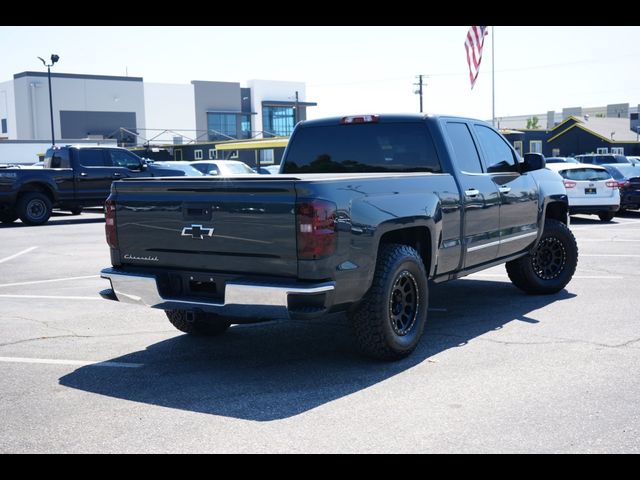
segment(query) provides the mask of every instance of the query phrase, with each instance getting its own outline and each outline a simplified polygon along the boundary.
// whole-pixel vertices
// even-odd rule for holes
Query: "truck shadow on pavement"
[[[428,360],[449,349],[464,348],[468,343],[513,321],[526,322],[526,328],[534,335],[538,321],[526,316],[531,312],[553,303],[576,297],[565,290],[553,296],[531,296],[523,294],[508,282],[473,280],[456,281],[443,285],[432,285],[430,293],[432,309],[422,342],[410,358],[390,363],[371,360],[359,356],[352,342],[348,321],[344,315],[333,315],[311,322],[283,321],[232,327],[225,335],[215,338],[202,338],[180,335],[149,346],[144,350],[114,358],[109,361],[144,364],[141,368],[111,368],[91,366],[82,367],[59,379],[61,385],[101,395],[170,408],[256,421],[270,421],[292,417],[377,384],[419,365],[427,369],[441,360]],[[428,382],[428,369],[422,374]]]
[[[99,216],[93,215],[73,215],[69,213],[57,212],[53,212],[48,222],[43,225],[35,226],[26,225],[20,221],[17,221],[13,223],[7,224],[0,223],[0,229],[7,228],[44,228],[63,225],[78,224],[105,223],[104,215]],[[96,214],[100,212],[92,212]]]

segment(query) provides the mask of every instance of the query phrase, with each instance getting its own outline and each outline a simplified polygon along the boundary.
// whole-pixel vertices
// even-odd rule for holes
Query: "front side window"
[[[491,129],[483,125],[475,125],[475,129],[478,136],[479,142],[486,155],[487,172],[512,170],[512,168],[515,164],[515,160],[511,149],[505,140],[497,133]]]
[[[128,152],[121,150],[111,150],[110,153],[111,157],[112,165],[118,167],[122,167],[130,169],[139,169],[141,165],[141,160]]]
[[[100,167],[111,166],[111,162],[107,163],[107,159],[104,151],[96,149],[79,149],[79,160],[81,165],[85,167]]]
[[[263,106],[263,128],[265,137],[278,136],[290,136],[295,125],[295,111],[293,107],[283,106]]]
[[[232,113],[207,113],[207,120],[208,136],[209,140],[220,140],[237,139],[237,124],[236,126],[237,115]]]

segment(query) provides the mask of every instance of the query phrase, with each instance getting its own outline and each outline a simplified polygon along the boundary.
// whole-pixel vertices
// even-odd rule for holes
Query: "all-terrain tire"
[[[215,336],[223,334],[232,323],[224,318],[214,314],[189,312],[182,310],[169,310],[164,312],[175,328],[187,334],[203,336]]]
[[[349,315],[359,349],[364,355],[381,360],[396,360],[407,356],[416,348],[423,333],[427,318],[428,298],[428,288],[427,275],[423,261],[418,252],[410,246],[399,244],[382,244],[379,251],[372,285],[360,303]]]
[[[540,241],[534,251],[523,257],[506,263],[506,268],[509,278],[515,286],[529,294],[551,294],[559,292],[568,284],[576,270],[578,259],[578,248],[575,238],[569,228],[559,220],[549,219],[545,223],[545,227]]]

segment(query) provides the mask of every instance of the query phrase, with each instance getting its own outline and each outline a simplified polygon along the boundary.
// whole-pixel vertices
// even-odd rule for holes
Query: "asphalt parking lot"
[[[233,327],[220,338],[191,338],[173,329],[162,312],[101,300],[96,293],[108,285],[97,275],[109,262],[101,214],[96,211],[76,216],[58,214],[42,227],[0,226],[0,453],[73,452],[581,452],[640,452],[640,214],[629,214],[605,225],[593,217],[573,217],[572,228],[579,242],[580,258],[576,275],[565,291],[550,297],[527,296],[511,285],[502,266],[431,289],[431,311],[425,337],[413,356],[397,363],[380,363],[361,358],[354,350],[345,318],[337,315],[310,322],[281,321]]]

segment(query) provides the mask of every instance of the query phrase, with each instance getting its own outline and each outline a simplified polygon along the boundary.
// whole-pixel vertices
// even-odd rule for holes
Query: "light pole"
[[[55,146],[54,124],[53,113],[52,100],[52,96],[51,77],[50,68],[59,60],[59,56],[53,53],[50,58],[52,63],[48,64],[43,58],[37,56],[47,68],[48,72],[49,101],[50,105],[50,114],[51,128],[52,146]]]

